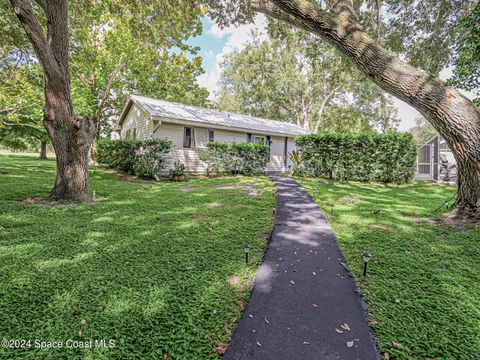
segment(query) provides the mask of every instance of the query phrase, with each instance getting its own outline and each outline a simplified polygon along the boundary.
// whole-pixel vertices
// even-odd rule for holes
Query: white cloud
[[[211,100],[213,99],[216,91],[218,90],[218,83],[220,79],[221,70],[220,66],[226,55],[232,52],[242,50],[245,46],[252,38],[251,34],[253,30],[259,31],[258,32],[260,39],[266,38],[266,34],[265,30],[266,24],[266,17],[262,14],[260,14],[255,16],[253,23],[239,26],[230,26],[222,29],[215,24],[214,23],[208,31],[208,33],[216,38],[228,37],[226,42],[221,52],[216,55],[215,62],[213,70],[199,76],[198,81],[199,85],[205,87],[209,91]]]

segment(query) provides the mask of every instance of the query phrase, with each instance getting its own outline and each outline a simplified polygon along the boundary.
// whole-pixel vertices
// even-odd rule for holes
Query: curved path
[[[328,360],[332,359],[345,360],[353,359],[367,360],[380,358],[367,322],[367,316],[363,302],[350,275],[344,266],[344,261],[331,228],[318,206],[310,195],[294,180],[285,177],[271,176],[277,187],[278,201],[274,232],[262,265],[256,276],[253,292],[224,357],[228,360],[272,359],[276,360],[303,359]]]

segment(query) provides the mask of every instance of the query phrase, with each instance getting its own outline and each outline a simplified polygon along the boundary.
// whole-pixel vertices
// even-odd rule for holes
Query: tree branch
[[[115,67],[112,73],[109,78],[105,91],[99,106],[98,107],[95,113],[95,116],[93,120],[96,121],[94,122],[100,121],[100,117],[103,110],[110,94],[111,89],[116,78],[121,69],[124,67],[124,63],[120,60]]]
[[[16,15],[25,31],[25,32],[31,43],[37,57],[47,77],[58,76],[59,67],[52,50],[51,42],[46,39],[41,26],[32,7],[32,4],[30,0],[10,0],[10,2]]]

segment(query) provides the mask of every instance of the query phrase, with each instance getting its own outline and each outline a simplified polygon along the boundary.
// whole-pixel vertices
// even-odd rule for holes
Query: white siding
[[[285,172],[285,158],[284,154],[285,150],[285,137],[271,136],[270,141],[271,139],[270,152],[270,160],[267,166],[267,171],[272,172]]]
[[[154,125],[148,113],[147,113],[137,105],[133,104],[125,118],[121,130],[120,135],[122,139],[127,137],[127,131],[129,130],[132,135],[135,128],[136,138],[143,140],[151,138],[153,133]]]
[[[287,154],[289,154],[296,149],[295,143],[293,138],[288,138],[287,150]],[[288,172],[289,166],[292,167],[293,167],[293,163],[292,162],[287,155],[287,169],[286,169]]]
[[[135,104],[133,104],[125,119],[120,133],[121,138],[125,138],[129,129],[131,133],[136,129],[136,137],[139,139],[160,138],[166,138],[172,141],[172,148],[169,158],[169,167],[173,166],[174,162],[178,161],[184,163],[190,173],[203,173],[206,169],[205,163],[199,159],[208,139],[208,127],[193,127],[192,146],[192,148],[183,148],[184,130],[184,125],[162,121],[159,126],[153,121],[148,114]],[[269,163],[267,165],[267,171],[272,172],[284,172],[289,170],[285,166],[285,137],[281,136],[271,136],[271,155]],[[214,140],[219,142],[236,143],[246,142],[247,138],[247,132],[231,131],[220,129],[212,129],[214,132]],[[293,138],[288,138],[287,147],[287,151],[290,152],[295,148]],[[287,166],[291,163],[287,156]],[[252,133],[254,135],[267,136],[262,134]]]
[[[202,173],[206,170],[204,162],[200,160],[200,155],[203,149],[198,148],[194,148],[194,142],[192,137],[192,148],[184,148],[183,146],[184,130],[185,126],[177,124],[163,122],[152,136],[158,138],[166,138],[172,140],[172,149],[169,154],[169,167],[173,166],[175,162],[180,162],[184,164],[189,172],[194,173]]]

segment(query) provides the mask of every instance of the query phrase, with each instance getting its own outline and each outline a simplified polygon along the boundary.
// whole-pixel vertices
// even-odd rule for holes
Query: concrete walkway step
[[[362,360],[379,359],[380,357],[367,322],[368,317],[362,300],[353,281],[345,267],[343,258],[330,225],[311,196],[294,180],[285,177],[271,176],[277,187],[278,201],[275,228],[262,265],[255,278],[254,289],[230,344],[223,359],[247,360],[320,359]]]

